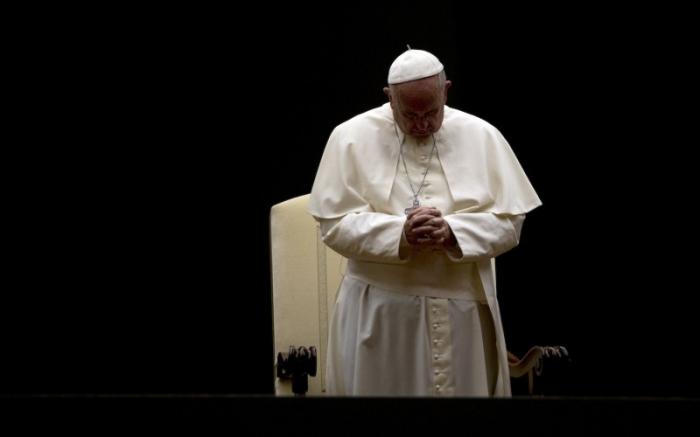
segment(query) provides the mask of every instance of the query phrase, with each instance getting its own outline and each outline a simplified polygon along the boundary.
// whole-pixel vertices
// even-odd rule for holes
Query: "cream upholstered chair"
[[[307,211],[309,195],[307,194],[276,204],[271,208],[270,227],[274,333],[274,358],[275,362],[279,352],[286,353],[290,346],[317,347],[318,370],[316,376],[309,378],[307,395],[322,395],[325,391],[325,360],[329,318],[334,306],[336,294],[345,266],[345,258],[328,248],[320,239],[320,228],[315,220]],[[278,395],[292,394],[290,380],[275,378],[275,390]]]
[[[336,295],[345,267],[346,259],[326,246],[320,238],[320,227],[307,210],[310,195],[306,194],[277,204],[271,208],[270,227],[274,336],[274,353],[273,360],[276,364],[278,353],[286,353],[290,346],[317,347],[317,375],[309,378],[307,395],[322,395],[325,391],[325,367],[329,320],[334,307]],[[520,358],[509,352],[509,366],[512,379],[528,375],[530,394],[533,390],[533,371],[540,362],[545,348],[536,345]],[[277,395],[292,395],[291,381],[273,376],[275,380],[275,391]]]

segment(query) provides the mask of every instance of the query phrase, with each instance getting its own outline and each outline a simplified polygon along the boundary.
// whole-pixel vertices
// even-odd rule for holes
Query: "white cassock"
[[[518,244],[524,214],[542,204],[506,141],[495,127],[476,117],[445,106],[444,124],[435,136],[437,146],[431,158],[432,138],[420,143],[396,129],[389,103],[340,124],[330,136],[312,188],[309,211],[320,222],[324,243],[348,259],[347,270],[341,284],[330,326],[326,372],[327,390],[330,395],[391,396],[510,396],[510,386],[507,353],[496,293],[493,259]],[[419,196],[421,205],[438,207],[454,233],[462,253],[416,249],[408,245],[403,234],[404,209],[412,205],[414,192],[420,185],[427,165],[428,172]],[[408,175],[399,155],[401,142]]]

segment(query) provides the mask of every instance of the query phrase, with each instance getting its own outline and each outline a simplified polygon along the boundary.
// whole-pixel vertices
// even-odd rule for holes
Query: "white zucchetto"
[[[436,75],[444,69],[443,64],[432,54],[426,51],[414,49],[409,49],[396,58],[390,67],[388,77],[388,84],[396,84],[420,79]]]

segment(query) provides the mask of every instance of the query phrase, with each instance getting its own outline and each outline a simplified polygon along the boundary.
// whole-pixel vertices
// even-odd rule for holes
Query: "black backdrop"
[[[335,124],[384,102],[382,91],[390,62],[408,45],[433,52],[442,60],[453,83],[448,104],[488,120],[504,133],[544,203],[526,219],[521,245],[498,259],[499,293],[509,349],[520,354],[533,344],[560,344],[568,347],[573,361],[558,394],[698,396],[700,386],[689,353],[697,327],[690,255],[695,249],[694,218],[686,201],[692,175],[687,154],[691,139],[681,130],[689,119],[675,103],[689,94],[684,26],[662,34],[655,25],[682,23],[682,16],[651,11],[547,11],[541,10],[485,11],[466,4],[400,5],[352,3],[332,7],[258,5],[239,10],[100,10],[54,22],[50,11],[34,13],[56,30],[30,42],[27,52],[36,68],[26,68],[30,110],[20,111],[24,135],[16,138],[15,180],[9,191],[17,205],[5,211],[13,221],[3,308],[2,393],[273,393],[268,218],[271,205],[309,191],[327,137]]]

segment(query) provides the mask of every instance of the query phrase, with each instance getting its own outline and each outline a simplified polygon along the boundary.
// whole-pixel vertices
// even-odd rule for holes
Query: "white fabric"
[[[381,214],[348,214],[341,220],[328,221],[321,220],[323,238],[326,243],[351,260],[348,264],[347,274],[355,278],[388,290],[407,294],[468,299],[485,300],[484,292],[478,277],[478,268],[473,262],[460,264],[449,259],[443,251],[431,251],[427,250],[408,252],[405,259],[395,259],[393,264],[388,258],[397,254],[396,242],[396,224],[403,226],[404,216],[396,217]],[[413,203],[413,191],[418,189],[427,165],[429,168],[419,198],[421,205],[435,207],[443,211],[453,211],[454,203],[438,156],[430,157],[432,141],[418,143],[410,137],[400,138],[404,143],[404,155],[408,175],[401,162],[389,201],[393,211],[402,211]],[[366,249],[370,245],[381,253],[382,257],[371,256],[374,251]],[[436,290],[434,278],[440,278],[440,287]],[[364,250],[357,250],[359,241],[365,246]],[[412,179],[413,190],[408,182],[409,175]],[[370,237],[366,242],[363,235]],[[340,221],[340,225],[331,228]],[[381,232],[386,228],[389,232]]]
[[[328,395],[387,396],[488,396],[495,393],[497,365],[493,322],[487,305],[474,301],[402,295],[371,286],[346,276],[338,295],[335,312],[330,324],[329,348],[326,374]]]
[[[443,64],[432,54],[426,51],[413,49],[409,49],[396,58],[390,67],[388,77],[388,84],[396,84],[433,76],[443,71]]]
[[[351,212],[376,212],[398,216],[404,212],[394,210],[388,201],[399,167],[399,152],[391,107],[387,104],[359,115],[333,129],[322,157],[312,189],[309,212],[317,218],[339,218]],[[457,211],[516,215],[529,211],[540,205],[540,201],[507,142],[496,128],[475,116],[445,106],[443,125],[436,135],[438,153]]]
[[[309,211],[322,225],[324,243],[349,259],[347,274],[342,283],[330,330],[327,374],[329,394],[386,395],[413,394],[483,395],[508,396],[510,392],[507,355],[496,294],[493,258],[518,244],[523,214],[541,203],[509,147],[497,130],[482,120],[446,107],[443,127],[436,137],[438,154],[431,166],[420,202],[441,208],[457,239],[463,257],[437,252],[417,252],[401,253],[404,217],[403,211],[412,195],[399,160],[399,142],[404,140],[403,136],[397,140],[389,107],[385,105],[352,119],[335,129],[325,150],[312,191]],[[424,153],[431,145],[407,144],[405,157],[416,188]],[[434,305],[438,312],[427,311]]]

